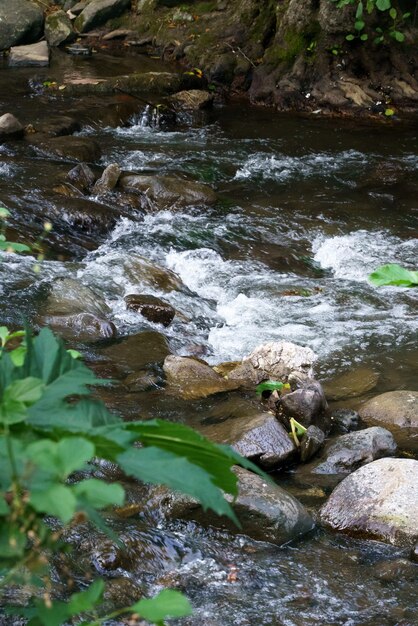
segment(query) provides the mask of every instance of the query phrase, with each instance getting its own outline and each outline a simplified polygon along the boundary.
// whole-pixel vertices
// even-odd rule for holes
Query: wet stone
[[[17,118],[13,114],[9,113],[6,113],[0,117],[0,141],[5,139],[22,137],[24,134],[24,128]]]
[[[399,581],[410,580],[418,580],[418,566],[412,563],[408,560],[403,558],[394,560],[384,561],[376,564],[373,569],[373,573],[374,577],[385,583],[390,583],[399,584]]]
[[[134,284],[141,284],[147,286],[154,287],[165,292],[176,291],[182,291],[186,289],[184,284],[178,274],[167,268],[158,265],[143,257],[136,255],[131,255],[124,263],[124,269],[127,279]]]
[[[373,427],[367,429],[339,436],[334,441],[330,441],[326,446],[322,454],[322,459],[319,463],[315,465],[312,472],[322,474],[331,474],[348,473],[355,470],[359,467],[380,458],[392,456],[396,453],[397,448],[396,443],[392,435],[388,430],[378,427]]]
[[[296,390],[286,394],[281,397],[278,405],[278,410],[288,418],[294,418],[305,426],[308,426],[324,414],[328,407],[322,387],[319,382],[309,378],[298,378],[298,387]]]
[[[167,340],[164,335],[155,331],[145,331],[137,334],[121,338],[120,340],[107,347],[100,350],[100,354],[115,363],[118,370],[128,373],[135,372],[142,370],[148,365],[161,364],[170,352]]]
[[[229,381],[223,378],[218,374],[205,362],[199,359],[191,357],[185,357],[170,355],[165,359],[163,367],[166,376],[169,392],[184,399],[194,399],[203,398],[218,393],[224,392],[238,388],[240,384],[235,381]]]
[[[328,400],[338,400],[344,398],[348,398],[360,396],[373,389],[376,385],[379,379],[379,374],[370,368],[366,367],[361,367],[353,369],[330,381],[323,383],[325,394]]]
[[[345,434],[352,431],[357,430],[359,425],[359,414],[355,411],[351,409],[338,409],[333,411],[330,418],[331,422],[331,430],[332,434]]]
[[[67,179],[81,191],[87,193],[91,187],[94,183],[96,178],[95,175],[89,166],[85,163],[80,163],[70,170],[67,175]]]
[[[121,173],[120,167],[116,162],[107,166],[103,172],[101,176],[94,185],[92,192],[93,195],[100,195],[113,190],[117,183]]]
[[[30,137],[30,143],[34,145],[37,149],[44,153],[54,156],[60,157],[64,159],[82,162],[93,162],[98,160],[101,155],[101,150],[99,144],[93,139],[85,137],[66,136],[62,137],[55,137],[49,138],[35,134]]]
[[[172,306],[161,299],[155,296],[147,294],[131,294],[124,297],[124,299],[128,309],[139,313],[148,320],[154,323],[160,323],[167,327],[173,321],[175,314],[175,310]]]
[[[300,442],[300,457],[302,462],[306,462],[314,456],[322,446],[325,440],[325,435],[323,431],[316,426],[312,425],[307,428]]]
[[[272,469],[284,464],[294,456],[296,448],[286,431],[273,415],[268,412],[226,419],[219,423],[199,428],[200,432],[205,436],[215,442],[229,445],[243,456],[256,462],[261,466],[267,469]]]
[[[37,43],[23,46],[16,46],[11,48],[8,60],[9,66],[49,66],[49,49],[46,41],[42,41]]]

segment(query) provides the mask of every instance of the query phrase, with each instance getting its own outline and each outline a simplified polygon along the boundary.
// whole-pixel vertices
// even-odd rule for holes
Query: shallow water
[[[374,392],[400,388],[417,389],[418,290],[371,287],[366,276],[380,264],[393,261],[414,269],[418,250],[418,180],[417,125],[412,122],[373,126],[349,122],[283,116],[237,103],[194,118],[184,117],[176,128],[150,126],[150,114],[140,103],[128,126],[101,127],[86,120],[81,134],[96,137],[104,151],[100,166],[117,161],[124,170],[158,172],[210,183],[218,192],[220,201],[211,209],[198,207],[123,217],[108,235],[86,237],[70,230],[63,214],[54,225],[54,237],[39,276],[33,272],[34,258],[0,256],[0,323],[21,324],[22,317],[35,317],[43,287],[57,276],[72,276],[103,293],[112,311],[112,318],[121,335],[152,329],[165,333],[174,352],[190,354],[198,347],[210,363],[241,358],[262,342],[282,338],[310,346],[318,355],[317,375],[325,380],[365,362],[382,375]],[[149,593],[157,588],[163,571],[172,574],[171,583],[185,589],[195,608],[195,616],[183,624],[261,625],[371,625],[417,624],[416,579],[384,582],[373,575],[377,561],[396,558],[402,551],[372,542],[359,542],[318,533],[283,549],[178,523],[169,529],[147,530],[141,540],[146,546],[139,561],[119,571]],[[12,211],[12,226],[21,237],[36,238],[49,206],[60,209],[59,201],[50,194],[51,183],[74,165],[61,159],[48,159],[17,142],[0,147],[0,202]],[[125,400],[118,407],[126,417],[138,412],[192,422],[211,408],[212,399],[201,403],[175,403],[158,390]],[[167,330],[125,310],[123,298],[127,293],[146,291],[169,301],[181,313]],[[140,256],[177,272],[185,288],[167,293],[131,277],[129,267]],[[119,69],[114,59],[70,60],[60,57],[49,70],[42,70],[39,75],[95,76],[114,75]],[[28,123],[31,114],[44,115],[42,96],[34,96],[26,84],[33,72],[0,70],[0,89],[12,78],[19,98],[16,102],[17,113]],[[122,531],[134,538],[142,528],[132,520]],[[228,581],[231,563],[238,568],[237,582]],[[57,101],[55,111],[80,104]],[[316,509],[324,497],[306,503]],[[97,358],[96,348],[89,347],[89,358]],[[139,61],[127,59],[128,71]]]

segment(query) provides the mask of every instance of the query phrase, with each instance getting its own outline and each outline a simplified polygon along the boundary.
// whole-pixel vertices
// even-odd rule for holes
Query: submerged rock
[[[209,511],[204,511],[198,502],[189,497],[174,493],[165,488],[158,488],[161,507],[168,519],[178,519],[193,520],[205,526],[211,525],[217,527],[225,528],[234,533],[242,533],[257,540],[270,542],[277,545],[282,545],[312,530],[314,526],[314,522],[303,505],[295,498],[273,482],[269,482],[247,470],[240,468],[235,469],[239,482],[239,494],[233,505],[234,510],[243,528],[239,529],[230,520],[224,517],[220,517]],[[233,500],[227,495],[228,501]]]
[[[239,388],[237,381],[230,381],[225,379],[214,371],[208,364],[201,360],[191,357],[185,357],[170,355],[165,359],[163,367],[170,392],[185,399],[194,399],[203,398],[215,394]]]
[[[133,284],[153,287],[165,292],[178,291],[183,291],[187,289],[178,274],[167,268],[154,263],[147,259],[138,255],[131,255],[124,263],[124,269],[127,279]]]
[[[188,206],[211,205],[215,203],[217,198],[215,192],[207,185],[169,176],[154,176],[134,174],[125,174],[120,179],[119,184],[122,189],[140,192],[145,194],[149,202],[149,210],[181,209]]]
[[[359,431],[342,435],[327,444],[322,454],[322,460],[314,466],[312,472],[323,474],[340,474],[349,473],[366,464],[383,457],[393,456],[396,452],[397,448],[396,443],[392,435],[388,430],[378,427],[373,427]]]
[[[28,45],[12,47],[9,54],[8,61],[10,66],[49,66],[49,49],[46,41],[42,41],[37,43]]]
[[[34,145],[37,149],[44,153],[62,158],[68,160],[83,162],[93,162],[98,160],[101,155],[101,150],[99,145],[94,139],[87,137],[79,137],[71,136],[55,137],[49,138],[44,136],[32,135],[29,142]]]
[[[300,457],[302,462],[306,462],[314,456],[323,445],[325,440],[325,433],[321,429],[314,425],[310,425],[304,433],[300,442]]]
[[[56,280],[51,284],[49,293],[41,310],[39,320],[42,325],[49,325],[60,332],[60,334],[68,338],[76,337],[82,340],[94,340],[116,336],[116,327],[108,318],[111,312],[105,301],[98,293],[74,279],[66,278],[61,278]]]
[[[338,409],[334,411],[330,417],[331,426],[331,430],[332,434],[345,434],[349,432],[357,430],[359,425],[359,414],[355,411],[351,409]]]
[[[4,140],[14,138],[23,137],[24,133],[24,128],[17,118],[13,114],[9,113],[4,113],[0,118],[0,140]]]
[[[330,381],[323,383],[325,393],[328,400],[338,400],[342,398],[347,398],[360,396],[373,389],[376,385],[379,379],[379,374],[370,368],[364,366],[355,369],[351,369],[347,372]]]
[[[91,169],[86,163],[82,162],[70,170],[67,174],[66,178],[76,187],[83,193],[87,193],[93,185],[96,179],[95,175]]]
[[[37,40],[41,36],[44,19],[42,9],[32,2],[25,0],[13,0],[11,1],[2,1],[0,4],[0,50],[6,49],[21,43],[31,43]]]
[[[59,10],[46,16],[45,23],[45,34],[48,44],[53,47],[73,41],[75,39],[76,35],[73,28],[72,23],[66,12]]]
[[[128,309],[131,310],[136,311],[153,323],[160,323],[168,327],[174,318],[176,311],[172,306],[156,296],[145,294],[131,294],[124,297],[124,299]]]
[[[378,540],[404,547],[413,547],[418,539],[418,461],[410,459],[390,459],[386,458],[375,461],[361,468],[343,480],[332,493],[328,501],[321,510],[321,519],[324,524],[335,530],[359,537]]]
[[[228,377],[231,379],[241,379],[246,380],[252,384],[256,385],[263,380],[270,379],[285,382],[291,372],[299,372],[307,376],[313,376],[313,363],[317,360],[314,352],[309,348],[304,347],[285,341],[278,342],[270,342],[257,347],[249,356],[245,357],[240,365],[231,371]]]
[[[83,33],[103,24],[108,20],[119,16],[126,10],[130,8],[131,0],[91,0],[80,13],[76,19],[74,24],[76,31]]]
[[[401,390],[389,392],[379,395],[363,404],[359,410],[359,414],[362,420],[368,423],[378,423],[389,429],[392,427],[409,428],[418,428],[418,392]]]
[[[162,364],[166,356],[170,354],[170,350],[165,336],[155,331],[145,331],[122,338],[117,342],[100,350],[100,354],[113,362],[119,370],[127,374],[140,371],[149,366],[155,364]]]
[[[229,445],[243,456],[253,460],[266,469],[272,469],[282,465],[294,456],[296,449],[295,445],[284,428],[271,413],[259,413],[251,415],[226,419],[222,422],[199,428],[202,434],[215,442]]]

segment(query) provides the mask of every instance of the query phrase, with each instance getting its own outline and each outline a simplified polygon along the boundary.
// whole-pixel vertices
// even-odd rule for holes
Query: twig
[[[225,42],[227,46],[229,46],[234,53],[238,52],[237,51],[241,54],[243,58],[247,60],[254,68],[257,67],[255,63],[237,46],[235,47],[230,44],[227,42]]]

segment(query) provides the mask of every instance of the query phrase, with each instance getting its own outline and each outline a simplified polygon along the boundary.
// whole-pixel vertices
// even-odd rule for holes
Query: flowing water
[[[0,265],[0,322],[19,325],[23,317],[33,318],[38,307],[40,287],[60,276],[73,277],[104,294],[120,336],[154,329],[167,335],[172,350],[183,355],[199,349],[209,363],[239,359],[264,341],[286,339],[311,347],[318,355],[317,376],[326,380],[366,363],[381,375],[376,390],[417,389],[417,289],[373,288],[366,278],[375,267],[390,261],[416,269],[418,245],[418,181],[417,124],[412,121],[373,126],[358,122],[282,116],[237,102],[194,117],[185,116],[176,127],[154,125],[150,109],[137,102],[127,125],[106,126],[106,108],[96,103],[90,116],[84,112],[82,135],[96,138],[102,147],[101,167],[116,161],[125,170],[168,174],[209,183],[219,194],[215,207],[165,210],[141,216],[126,213],[107,234],[81,236],[66,224],[65,211],[50,192],[55,180],[73,166],[59,158],[48,158],[20,142],[0,145],[0,201],[12,211],[12,233],[35,238],[42,222],[53,210],[58,215],[47,259],[38,276],[33,271],[34,259],[2,254]],[[131,520],[123,532],[139,537],[139,543],[148,545],[119,575],[141,584],[148,593],[156,589],[164,573],[186,591],[196,608],[195,617],[182,623],[197,625],[373,625],[418,624],[416,581],[402,576],[389,582],[376,576],[376,563],[395,559],[403,552],[380,544],[329,536],[320,531],[294,545],[281,548],[177,523],[170,529],[138,530]],[[27,86],[33,71],[1,69],[4,110],[16,111],[26,124],[34,113],[45,116],[43,94],[34,95]],[[37,72],[37,82],[51,77],[112,75],[138,66],[138,58],[71,60],[60,57],[50,69]],[[166,299],[181,313],[167,330],[125,310],[123,296],[143,290]],[[185,287],[168,292],[133,280],[128,266],[140,257],[176,272]],[[162,392],[141,394],[141,410],[175,419],[193,418],[196,406],[168,403]],[[80,105],[57,99],[53,110],[62,112]],[[238,568],[236,583],[228,575],[232,564]],[[16,102],[5,86],[14,80]],[[321,498],[304,498],[315,509]],[[85,346],[92,359],[96,349]]]

